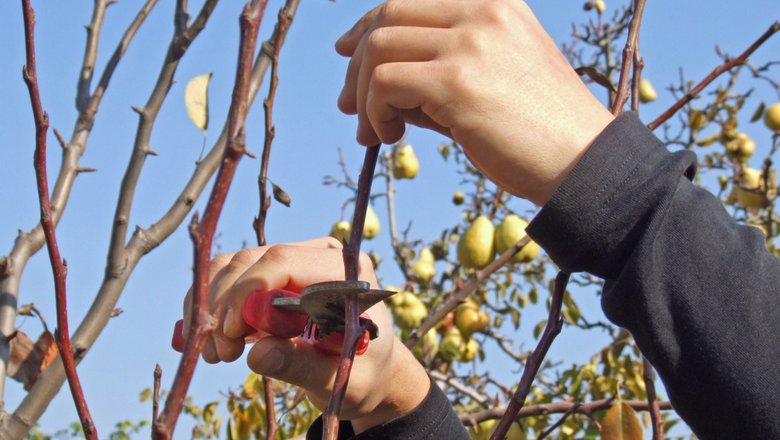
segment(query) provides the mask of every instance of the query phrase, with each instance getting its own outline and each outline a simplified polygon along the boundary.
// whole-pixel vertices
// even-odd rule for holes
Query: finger
[[[399,109],[401,116],[405,123],[414,125],[415,126],[428,129],[433,130],[452,139],[453,136],[450,129],[433,121],[430,117],[423,112],[421,108],[417,107],[417,108],[405,110],[403,109]]]
[[[339,98],[338,103],[340,110],[347,114],[358,114],[359,126],[367,127],[368,121],[365,116],[364,103],[369,80],[374,68],[383,63],[404,61],[408,62],[417,61],[428,61],[433,59],[437,56],[445,38],[444,34],[447,30],[418,27],[394,26],[375,29],[369,33],[365,34],[349,64],[345,78],[345,83]],[[359,132],[359,140],[361,144],[372,145],[376,143],[377,139],[371,136],[372,132],[366,133]]]
[[[365,34],[373,29],[385,26],[450,27],[461,13],[458,7],[453,5],[451,1],[445,6],[440,0],[390,0],[372,9],[356,22],[354,26],[340,37],[336,43],[336,52],[344,56],[352,56],[356,50],[359,43]]]
[[[331,388],[339,357],[326,355],[318,350],[310,343],[300,338],[290,339],[267,337],[258,341],[249,352],[247,359],[248,366],[257,373],[269,376],[306,389],[319,390],[327,390]]]
[[[265,291],[273,289],[282,289],[300,293],[306,286],[320,282],[344,280],[344,269],[342,252],[338,249],[322,249],[283,245],[276,245],[269,248],[262,258],[240,277],[232,288],[226,307],[231,310],[227,315],[240,317],[240,311],[247,295],[255,291]],[[362,252],[360,257],[359,278],[368,281],[375,286],[376,282],[371,266],[370,259]],[[246,323],[226,319],[223,330],[226,336],[235,338],[243,333]]]
[[[384,143],[392,143],[398,141],[404,133],[404,122],[402,110],[420,109],[426,116],[425,122],[436,127],[440,132],[447,131],[447,121],[442,118],[440,110],[444,107],[445,101],[441,82],[437,80],[438,63],[434,62],[418,63],[401,62],[383,64],[375,68],[368,87],[366,101],[366,117],[370,126],[379,136]]]

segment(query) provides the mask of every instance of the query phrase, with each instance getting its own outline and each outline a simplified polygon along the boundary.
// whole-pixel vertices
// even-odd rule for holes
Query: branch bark
[[[162,215],[158,221],[146,228],[137,228],[124,250],[123,260],[125,264],[120,272],[114,272],[107,270],[100,288],[89,311],[72,337],[73,344],[80,351],[85,352],[90,348],[107,324],[111,312],[114,308],[131,274],[141,258],[155,248],[172,234],[191,210],[194,203],[219,165],[225,148],[227,136],[226,126],[220,136],[205,158],[198,163],[191,177],[167,212]],[[42,375],[31,390],[12,414],[4,413],[0,416],[0,433],[11,438],[21,438],[34,426],[65,380],[64,372],[58,363],[54,362]],[[261,51],[255,60],[250,87],[250,99],[254,100],[270,63],[269,57]],[[287,0],[285,7],[293,17],[297,11],[300,0]],[[24,252],[30,252],[26,238],[20,245]],[[14,277],[14,291],[18,291],[19,277]],[[16,260],[12,260],[14,270],[18,265]],[[31,254],[25,254],[25,263]],[[3,292],[7,291],[3,283]]]
[[[519,383],[515,392],[507,408],[496,429],[489,439],[498,440],[504,439],[511,425],[524,405],[534,379],[555,337],[560,333],[563,322],[560,314],[564,295],[570,274],[563,272],[559,272],[556,278],[547,323],[538,344],[528,358]]]
[[[430,314],[414,332],[409,337],[404,343],[407,348],[412,349],[422,337],[449,313],[457,308],[458,304],[463,301],[476,290],[480,283],[489,277],[505,264],[518,252],[531,241],[530,237],[525,236],[499,256],[499,257],[484,268],[477,271],[463,287],[453,292],[448,295],[449,299]]]
[[[637,47],[640,28],[645,4],[645,0],[634,0],[634,10],[630,25],[626,44],[624,48],[619,80],[616,94],[613,100],[610,110],[615,116],[623,113],[624,107],[628,99],[629,83],[631,64],[634,59],[635,48]]]
[[[720,75],[736,66],[746,63],[749,57],[756,50],[773,35],[780,30],[780,21],[776,21],[752,44],[741,54],[737,57],[726,62],[717,67],[706,77],[668,109],[653,121],[646,126],[651,130],[653,130],[671,118],[679,109],[692,100],[706,87]]]
[[[41,248],[45,240],[42,228],[38,225],[28,232],[19,234],[10,253],[6,258],[7,264],[4,272],[0,277],[0,294],[7,298],[0,306],[0,408],[4,408],[3,395],[10,350],[7,337],[15,331],[16,312],[21,276],[29,258]],[[59,222],[68,200],[72,186],[79,171],[78,163],[85,150],[87,141],[92,129],[96,112],[103,94],[94,94],[90,100],[89,111],[80,112],[70,140],[65,146],[58,176],[51,194],[52,219],[55,225]],[[157,3],[149,0],[128,28],[119,46],[127,47],[150,10]],[[98,21],[93,13],[93,20],[90,25],[93,35],[97,35],[101,30],[102,18]],[[9,416],[3,412],[0,416],[0,428],[8,425]],[[103,75],[105,87],[114,71],[107,69]],[[84,64],[92,62],[90,57],[86,57]],[[121,56],[116,58],[115,67]],[[98,18],[103,15],[97,14]]]
[[[163,411],[153,425],[153,439],[171,439],[206,336],[213,328],[208,303],[209,267],[213,238],[221,211],[238,163],[245,152],[245,123],[249,105],[250,83],[258,30],[267,4],[267,0],[254,0],[245,6],[240,19],[241,36],[236,77],[228,119],[228,139],[221,165],[202,219],[198,222],[198,215],[193,216],[190,232],[195,247],[194,256],[194,271],[192,313],[193,320],[177,372]]]
[[[338,368],[329,402],[323,415],[323,440],[336,440],[338,436],[339,415],[346,391],[359,337],[363,334],[364,329],[359,322],[359,308],[357,294],[350,293],[345,300],[345,334]],[[359,256],[366,213],[369,201],[374,174],[380,148],[380,144],[367,148],[358,181],[358,188],[349,241],[343,249],[343,255],[345,270],[345,280],[350,281],[357,281],[359,271]]]

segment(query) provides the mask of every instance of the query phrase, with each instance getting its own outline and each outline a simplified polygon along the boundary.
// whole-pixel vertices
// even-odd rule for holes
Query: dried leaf
[[[213,73],[207,73],[195,77],[190,80],[186,86],[184,95],[185,105],[188,115],[194,124],[205,134],[208,124],[208,86]]]
[[[57,357],[58,351],[53,335],[49,331],[44,331],[35,343],[23,332],[17,331],[11,340],[10,345],[11,351],[8,368],[8,374],[16,380],[24,385],[25,389],[29,390],[34,384],[42,371]]]
[[[289,208],[291,204],[291,199],[289,195],[277,185],[272,182],[273,193],[274,199]]]
[[[608,78],[593,67],[591,66],[583,66],[575,69],[576,73],[581,76],[586,75],[593,81],[598,84],[608,89],[613,92],[616,92],[616,88],[614,86]]]
[[[765,109],[765,104],[766,103],[762,102],[761,103],[752,116],[750,120],[751,123],[757,121],[761,118],[764,113]]]
[[[635,411],[626,403],[622,401],[615,401],[607,412],[602,425],[602,440],[643,440],[643,433],[641,423]]]

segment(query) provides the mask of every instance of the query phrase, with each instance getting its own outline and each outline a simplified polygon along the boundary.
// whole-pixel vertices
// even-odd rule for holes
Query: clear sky
[[[349,169],[356,171],[363,156],[354,141],[355,119],[341,114],[335,105],[347,63],[332,50],[335,39],[376,2],[307,0],[302,3],[282,53],[279,87],[275,110],[277,133],[268,175],[293,197],[292,208],[272,205],[267,226],[269,241],[294,241],[327,234],[348,192],[320,185],[324,175],[339,175],[336,148],[343,147]],[[72,329],[85,313],[102,280],[117,190],[131,149],[138,118],[129,106],[143,106],[156,79],[171,33],[173,1],[161,1],[139,32],[115,74],[102,105],[81,166],[99,169],[77,179],[68,208],[58,230],[62,252],[69,262],[69,304]],[[151,405],[138,403],[138,392],[151,385],[154,365],[159,362],[163,369],[163,386],[169,387],[179,359],[169,346],[173,322],[181,317],[181,300],[191,280],[191,245],[185,228],[180,228],[162,246],[143,259],[132,276],[118,305],[124,312],[112,320],[79,369],[98,430],[106,436],[118,420],[150,418]],[[225,0],[218,6],[211,21],[182,62],[152,135],[152,148],[160,154],[148,160],[138,188],[131,225],[149,226],[167,210],[192,171],[201,149],[202,136],[186,117],[183,102],[184,84],[195,75],[214,71],[210,94],[211,123],[208,134],[209,144],[217,137],[227,111],[235,67],[238,16],[243,1]],[[665,86],[678,80],[678,67],[684,67],[686,78],[698,80],[720,62],[712,50],[717,42],[724,51],[737,55],[780,16],[780,4],[775,0],[720,2],[658,0],[648,2],[640,46],[645,60],[645,76],[653,79],[661,98],[641,110],[648,121],[672,103]],[[20,75],[24,61],[20,2],[5,1],[0,6],[0,47],[4,58],[0,72],[0,256],[9,253],[18,229],[29,230],[37,220],[38,212],[32,164],[33,128],[28,96]],[[69,138],[75,119],[75,86],[84,46],[84,25],[90,21],[91,2],[34,2],[39,17],[36,31],[41,92],[53,126]],[[399,225],[414,219],[412,235],[430,241],[437,237],[442,226],[457,223],[459,214],[449,201],[460,180],[451,166],[443,163],[434,148],[444,139],[420,129],[411,129],[408,137],[421,160],[419,179],[398,184]],[[257,206],[256,178],[260,160],[243,159],[221,219],[218,242],[224,252],[255,242],[250,225]],[[191,393],[199,403],[220,399],[219,391],[238,386],[248,372],[243,361],[227,365],[199,364]],[[35,303],[53,327],[55,322],[52,286],[47,254],[41,252],[30,261],[23,279],[20,303]],[[580,1],[532,0],[528,3],[557,42],[567,42],[572,23],[587,18]],[[98,73],[142,1],[122,0],[108,10],[98,64]],[[40,422],[45,432],[53,432],[78,419],[67,391],[62,391]],[[566,332],[553,348],[553,357],[574,360],[590,353],[576,350],[588,337]],[[249,115],[248,148],[258,154],[262,144],[262,107],[257,104]],[[780,36],[759,49],[754,59],[765,62],[780,53]],[[52,182],[60,161],[56,140],[50,135],[49,169]],[[9,381],[5,407],[12,410],[23,394],[20,386]],[[389,240],[385,234],[364,247],[377,250],[390,263]],[[261,33],[268,36],[281,1],[272,0]],[[41,331],[37,320],[20,318],[17,325],[34,338]],[[379,273],[389,285],[398,283],[399,275],[387,263]],[[597,297],[580,299],[592,313],[600,314]],[[754,136],[760,147],[767,136],[751,126],[743,128]],[[754,95],[772,102],[779,98],[759,88]],[[745,107],[751,112],[760,100],[756,99]],[[182,423],[177,438],[188,437]],[[190,8],[196,11],[201,2],[193,1]],[[608,1],[608,12],[619,4]],[[384,220],[384,208],[377,211]]]

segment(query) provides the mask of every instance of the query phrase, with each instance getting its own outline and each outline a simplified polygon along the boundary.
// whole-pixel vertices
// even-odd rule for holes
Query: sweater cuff
[[[612,279],[617,275],[633,249],[633,243],[654,212],[657,190],[664,185],[676,185],[683,173],[691,179],[695,172],[695,154],[688,152],[669,153],[664,146],[644,125],[633,112],[626,112],[615,119],[597,138],[589,149],[527,228],[527,232],[548,254],[561,269],[567,272],[585,271],[606,279]]]

